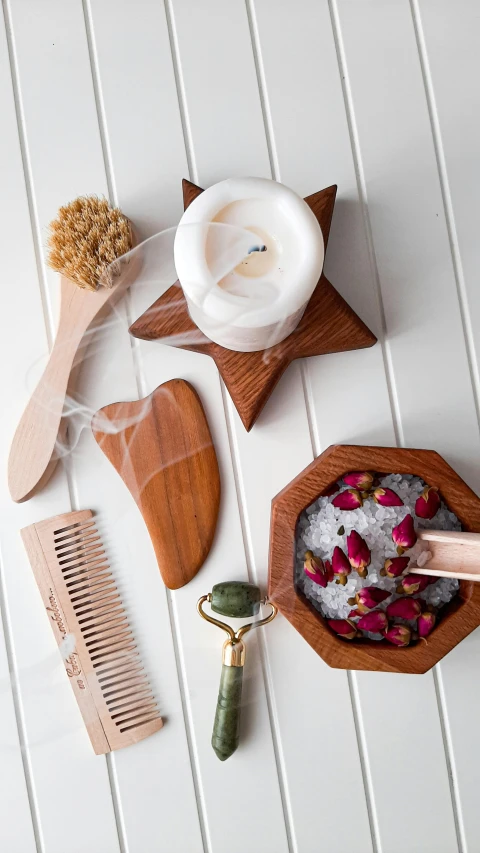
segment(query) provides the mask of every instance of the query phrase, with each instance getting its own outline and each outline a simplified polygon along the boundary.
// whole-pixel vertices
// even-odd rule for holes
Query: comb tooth
[[[108,562],[105,554],[103,553],[97,558],[95,555],[87,559],[81,558],[79,557],[77,562],[61,567],[62,575],[65,577],[71,572],[86,570],[93,568],[102,563]]]
[[[96,644],[104,645],[106,641],[120,636],[127,632],[131,633],[130,625],[129,625],[128,620],[124,619],[120,623],[112,625],[102,632],[99,632],[89,636],[84,636],[84,640],[86,645],[89,650],[93,650]]]
[[[75,565],[64,567],[62,570],[63,579],[67,580],[74,576],[83,572],[91,571],[101,566],[109,566],[107,558],[105,556],[95,560],[86,561],[80,562],[76,567]]]
[[[58,529],[54,531],[54,541],[61,541],[61,539],[67,538],[70,536],[75,535],[81,530],[95,525],[94,519],[89,519],[88,521],[82,522],[77,522],[73,524],[63,528]],[[60,537],[63,532],[64,536]],[[67,531],[72,531],[70,533]]]
[[[140,665],[133,667],[126,667],[120,672],[116,672],[98,679],[102,690],[107,690],[119,683],[125,678],[139,677],[141,676],[146,678],[146,674],[144,668]]]
[[[109,620],[101,628],[97,625],[93,625],[89,627],[81,629],[84,637],[85,641],[105,635],[113,629],[122,624],[128,625],[129,624],[125,614]]]
[[[78,612],[78,623],[83,632],[83,626],[90,629],[91,625],[87,625],[87,622],[91,622],[94,625],[100,625],[119,613],[124,613],[125,611],[120,602],[113,604],[109,604],[104,607],[97,607],[91,608],[83,613]]]
[[[69,546],[69,544],[94,535],[98,535],[98,531],[93,523],[89,524],[71,531],[70,533],[60,537],[54,537],[55,549],[56,550]]]
[[[98,669],[97,674],[100,678],[107,676],[111,673],[129,666],[133,666],[141,663],[139,652],[136,651],[128,655],[121,657],[118,662],[109,662],[102,668]]]
[[[115,653],[121,651],[126,652],[137,647],[134,642],[130,642],[126,645],[121,644],[120,646],[113,645],[108,647],[106,649],[91,655],[91,660],[94,661],[99,662],[103,661],[108,658]]]
[[[133,687],[148,687],[148,681],[145,674],[141,674],[139,675],[129,676],[106,688],[104,684],[102,691],[105,698],[109,697],[117,698],[125,695],[125,691],[129,691]]]
[[[99,618],[92,621],[92,618],[82,620],[82,624],[80,624],[80,629],[85,637],[98,630],[103,630],[106,626],[120,618],[125,618],[125,612],[123,608],[118,609],[109,611],[104,614]]]
[[[70,595],[84,586],[88,588],[88,583],[93,580],[97,580],[101,577],[113,577],[113,576],[108,566],[103,566],[91,572],[84,572],[80,575],[72,578],[66,585]]]
[[[137,716],[143,716],[154,712],[157,708],[157,703],[153,700],[145,705],[138,705],[138,707],[131,707],[123,711],[111,715],[112,719],[117,723],[117,725],[130,720]]]
[[[121,600],[117,590],[108,597],[103,596],[98,599],[93,599],[89,601],[83,601],[73,605],[74,610],[77,611],[77,615],[84,615],[85,612],[96,610],[100,607],[111,606],[113,601],[114,602],[121,605]]]
[[[73,553],[80,553],[90,547],[95,543],[100,541],[100,537],[93,534],[87,537],[83,537],[72,541],[66,542],[62,545],[56,546],[55,550],[57,551],[57,559],[61,559]],[[101,546],[95,545],[96,549]]]
[[[90,559],[95,556],[104,555],[106,551],[102,550],[98,550],[98,545],[90,546],[92,547],[80,552],[76,549],[73,556],[66,557],[66,559],[58,559],[59,566],[64,566],[70,563],[80,560]]]
[[[120,708],[129,701],[140,700],[145,701],[149,700],[152,694],[151,688],[148,684],[134,690],[125,691],[123,695],[119,695],[115,697],[105,700],[110,712],[112,712]],[[122,698],[125,702],[121,702]]]
[[[94,639],[86,644],[90,655],[92,655],[99,651],[107,650],[111,646],[116,644],[128,637],[132,637],[132,632],[127,623],[127,630],[121,629],[115,632],[111,637]]]
[[[134,700],[128,701],[118,706],[118,709],[114,711],[110,709],[112,718],[119,716],[124,713],[128,713],[135,710],[145,708],[146,705],[152,704],[152,701],[156,705],[155,699],[149,700],[147,696],[146,698],[140,699],[135,698]]]
[[[132,724],[125,726],[122,724],[120,728],[120,733],[123,733],[127,731],[149,722],[153,721],[159,718],[159,714],[157,710],[157,712],[143,718],[144,719],[139,719],[135,720]]]
[[[133,655],[140,655],[134,644],[126,649],[122,649],[112,653],[103,660],[98,660],[93,663],[94,669],[101,668],[112,665],[117,665],[120,660],[131,659]]]
[[[105,579],[101,578],[91,583],[87,583],[86,586],[80,589],[72,591],[71,599],[72,603],[81,601],[88,598],[91,601],[95,601],[97,596],[101,593],[111,592],[116,591],[116,587],[114,581],[108,578]],[[85,592],[81,591],[85,588]]]

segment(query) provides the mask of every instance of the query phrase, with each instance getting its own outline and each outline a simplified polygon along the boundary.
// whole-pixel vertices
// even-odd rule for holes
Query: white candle
[[[290,334],[298,324],[321,275],[324,258],[324,245],[322,233],[316,218],[304,200],[282,184],[267,179],[241,178],[222,181],[201,193],[185,211],[175,237],[174,253],[176,270],[186,298],[191,317],[202,332],[210,339],[228,349],[246,352],[262,350],[280,342]],[[236,266],[218,271],[224,259],[222,252],[231,235],[236,236]],[[211,227],[211,223],[223,223],[231,228]],[[237,253],[242,241],[241,260]],[[248,234],[236,229],[246,229]]]

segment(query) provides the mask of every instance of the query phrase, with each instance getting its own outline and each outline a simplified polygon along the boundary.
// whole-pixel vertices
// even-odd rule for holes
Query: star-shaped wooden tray
[[[321,277],[299,325],[284,341],[264,351],[245,353],[228,350],[214,343],[202,334],[190,317],[183,292],[178,281],[150,306],[132,325],[129,331],[133,336],[145,340],[163,339],[164,343],[209,355],[213,358],[226,385],[246,430],[250,430],[283,373],[292,361],[299,358],[370,347],[377,339],[322,273]],[[321,226],[326,250],[337,189],[335,185],[304,198]],[[189,181],[183,180],[184,209],[204,190]]]

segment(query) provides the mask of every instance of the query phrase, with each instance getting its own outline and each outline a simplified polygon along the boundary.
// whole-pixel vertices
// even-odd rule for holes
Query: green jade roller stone
[[[213,586],[211,597],[211,609],[218,614],[235,618],[250,617],[258,614],[261,600],[260,590],[257,586],[244,582],[233,581],[219,583]]]
[[[243,671],[244,667],[230,666],[223,664],[211,743],[215,753],[220,760],[224,761],[230,757],[238,747],[239,739],[240,713],[243,678]]]
[[[229,758],[237,749],[239,740],[240,713],[243,678],[243,666],[228,666],[223,663],[212,738],[212,746],[218,758],[223,761]],[[212,610],[220,615],[238,618],[255,616],[259,612],[261,599],[259,587],[243,582],[224,582],[215,585],[212,590],[210,602]]]

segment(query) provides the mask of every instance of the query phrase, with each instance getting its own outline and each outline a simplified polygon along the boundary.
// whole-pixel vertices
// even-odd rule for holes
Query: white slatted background
[[[4,274],[0,318],[0,361],[2,368],[0,563],[0,849],[6,853],[268,853],[480,853],[478,700],[480,633],[471,635],[432,672],[422,677],[331,671],[281,617],[250,643],[242,748],[226,765],[217,761],[209,744],[219,673],[219,635],[196,617],[195,601],[219,579],[248,577],[266,584],[269,511],[272,496],[330,443],[346,441],[435,447],[475,489],[480,490],[479,376],[480,312],[479,288],[480,13],[477,0],[103,0],[4,0],[0,36],[0,236]],[[193,582],[173,595],[164,589],[141,517],[86,428],[67,464],[41,494],[22,506],[12,505],[6,489],[6,449],[46,355],[55,327],[58,298],[57,278],[45,267],[45,229],[60,205],[81,193],[105,193],[131,217],[143,238],[179,221],[182,176],[206,186],[228,175],[274,176],[304,196],[334,182],[340,185],[326,264],[330,279],[380,338],[372,350],[334,355],[291,365],[250,435],[245,432],[211,360],[194,354],[130,340],[125,328],[158,294],[132,291],[98,335],[80,377],[79,391],[88,413],[109,402],[142,396],[170,377],[184,377],[198,389],[209,417],[222,472],[223,497],[218,536],[206,565]],[[93,756],[17,533],[21,526],[73,507],[95,509],[167,725],[156,737],[106,758]]]

